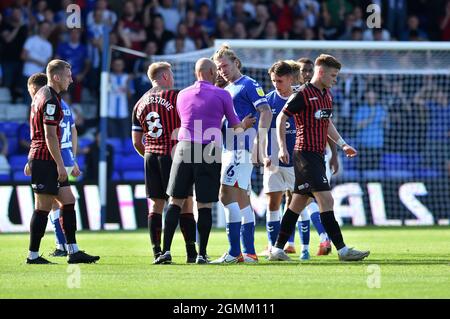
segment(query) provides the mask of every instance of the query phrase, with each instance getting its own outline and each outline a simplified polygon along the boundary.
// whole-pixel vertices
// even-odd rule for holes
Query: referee
[[[257,119],[249,115],[241,122],[235,112],[230,94],[223,89],[217,87],[213,84],[216,78],[217,70],[215,65],[210,59],[202,58],[195,64],[195,72],[197,80],[193,85],[182,90],[177,97],[177,108],[181,122],[181,126],[178,135],[178,142],[174,156],[167,190],[167,194],[171,196],[166,219],[176,219],[179,215],[184,201],[189,195],[189,191],[194,183],[198,210],[198,216],[197,227],[199,235],[199,252],[196,263],[201,264],[208,263],[206,249],[212,224],[211,206],[213,202],[217,202],[220,185],[221,162],[220,158],[221,150],[217,149],[221,142],[222,137],[221,128],[222,119],[224,115],[233,129],[241,131],[253,126]],[[172,238],[176,228],[176,223],[169,223],[164,229],[164,237]],[[171,259],[170,252],[165,252],[159,259]]]

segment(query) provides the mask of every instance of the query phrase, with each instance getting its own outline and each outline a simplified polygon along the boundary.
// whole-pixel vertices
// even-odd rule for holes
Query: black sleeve
[[[285,114],[290,117],[295,114],[302,112],[305,108],[305,103],[304,96],[302,92],[302,90],[291,95],[285,105],[282,111]]]
[[[48,99],[45,103],[43,107],[43,114],[44,116],[43,123],[47,125],[59,125],[59,124],[62,119],[63,115],[62,116],[61,106],[60,102],[56,99],[51,98],[53,99]]]
[[[134,107],[132,114],[132,131],[143,131],[143,129],[140,122],[139,121],[137,117],[136,111],[137,107]]]

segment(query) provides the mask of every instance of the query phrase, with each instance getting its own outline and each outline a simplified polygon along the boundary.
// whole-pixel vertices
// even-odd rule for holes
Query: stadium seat
[[[362,172],[362,176],[364,179],[375,180],[384,180],[385,176],[385,172],[381,170],[366,170]]]
[[[12,170],[23,170],[24,167],[28,160],[27,155],[13,155],[9,157],[9,163],[11,167]]]
[[[18,138],[15,135],[14,137],[10,136],[8,138],[7,136],[8,142],[8,154],[11,155],[15,154],[18,152],[19,146]]]
[[[87,147],[94,142],[91,139],[87,138],[79,138],[78,141],[78,147],[79,149],[83,149]]]
[[[115,170],[122,171],[129,171],[142,169],[143,171],[143,158],[139,155],[136,153],[130,153],[132,154],[114,156],[114,166]]]
[[[0,122],[0,131],[5,133],[5,134],[8,138],[13,137],[17,138],[18,130],[20,123],[14,122]]]
[[[118,181],[122,180],[121,176],[119,172],[115,171],[114,173],[113,171],[112,180],[113,181]]]
[[[0,174],[0,183],[3,182],[9,182],[11,179],[10,175],[8,174]]]
[[[415,174],[414,174],[416,178],[437,178],[441,177],[441,175],[438,170],[426,168],[422,168],[415,171]]]
[[[394,179],[409,179],[413,177],[414,175],[412,171],[406,170],[390,170],[386,172],[387,177]]]
[[[115,154],[121,153],[123,150],[123,144],[121,139],[119,138],[107,138],[107,144],[109,144],[113,146]]]
[[[384,153],[382,157],[381,163],[382,169],[386,171],[397,170],[404,170],[407,168],[409,160],[407,156],[402,154],[396,153]]]
[[[16,170],[18,171],[14,171],[13,176],[13,180],[17,182],[29,182],[31,181],[31,177],[27,176],[24,175],[23,170]]]
[[[141,181],[145,180],[144,179],[144,171],[142,170],[136,170],[132,171],[124,171],[122,175],[123,176],[123,180],[136,181],[136,180]]]
[[[130,138],[123,140],[123,151],[125,154],[130,153],[136,153],[135,149],[134,148],[133,143],[131,138]]]

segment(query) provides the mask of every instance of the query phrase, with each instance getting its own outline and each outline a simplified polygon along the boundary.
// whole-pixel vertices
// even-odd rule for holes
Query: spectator
[[[400,37],[406,23],[406,16],[407,2],[412,2],[414,1],[400,0],[394,1],[384,1],[383,4],[385,5],[382,9],[385,19],[386,23],[386,28],[394,38],[398,39]]]
[[[293,23],[293,12],[294,10],[293,5],[293,1],[288,1],[288,4],[283,0],[274,0],[270,6],[271,17],[276,21],[276,25],[279,34],[287,34],[292,27]]]
[[[233,33],[228,22],[224,19],[218,19],[216,25],[216,31],[213,36],[216,39],[229,39],[233,38]]]
[[[446,4],[445,12],[445,16],[441,19],[440,27],[441,35],[440,39],[443,41],[450,41],[450,1],[448,0]]]
[[[188,36],[196,43],[197,50],[203,48],[207,46],[206,44],[207,42],[204,36],[209,37],[205,33],[201,26],[197,21],[197,16],[196,11],[192,9],[188,9],[186,13],[186,16],[184,22],[186,24]],[[217,21],[221,21],[220,19]]]
[[[104,26],[103,19],[103,13],[102,9],[96,8],[93,13],[93,23],[89,25],[87,30],[88,46],[87,44],[88,59],[90,62],[90,66],[87,79],[86,84],[89,89],[92,96],[99,96],[100,77],[101,61],[101,57],[103,38],[103,30]]]
[[[363,32],[362,28],[356,26],[354,27],[353,28],[351,34],[351,40],[354,41],[362,41],[363,39]]]
[[[118,29],[117,27],[118,34],[121,44],[128,48],[138,51],[142,50],[144,43],[146,39],[146,34],[142,24],[137,18],[134,3],[130,1],[125,2],[123,15],[121,19],[118,24]],[[125,54],[124,58],[126,62],[126,71],[131,72],[134,63],[136,59],[136,56],[131,54]]]
[[[179,12],[185,12],[182,10],[177,10],[173,5],[173,1],[171,0],[162,0],[160,6],[156,0],[155,10],[155,14],[156,12],[162,16],[165,23],[165,29],[173,33],[176,33],[177,27],[179,23],[181,20],[181,16]]]
[[[356,136],[355,141],[358,146],[359,154],[359,164],[358,166],[361,171],[368,170],[379,170],[380,159],[384,144],[384,127],[387,120],[387,115],[384,107],[377,102],[377,96],[374,90],[368,90],[365,95],[366,99],[366,103],[360,106],[353,115],[353,120],[356,131]]]
[[[305,23],[303,18],[298,17],[294,19],[294,20],[292,28],[289,33],[288,38],[291,40],[304,40],[305,36],[305,34],[304,33],[306,28]]]
[[[233,30],[233,38],[238,39],[247,39],[248,37],[248,35],[247,30],[245,26],[242,22],[238,22],[234,25]]]
[[[245,26],[250,23],[251,19],[251,18],[250,14],[246,11],[245,12],[244,4],[245,6],[245,1],[241,0],[236,0],[234,1],[229,3],[228,7],[225,9],[225,13],[224,16],[227,21],[230,25],[234,25],[239,22],[244,24],[243,25]]]
[[[116,13],[108,9],[107,8],[108,5],[107,0],[99,0],[96,4],[96,9],[100,10],[102,13],[103,23],[107,25],[111,28],[115,25],[117,21],[117,17]],[[89,12],[86,19],[86,23],[88,27],[89,28],[93,23],[94,25],[94,12],[96,11],[93,11]]]
[[[389,31],[383,28],[373,28],[371,29],[367,29],[363,34],[363,40],[366,41],[390,41],[391,39]]]
[[[27,39],[22,50],[21,57],[24,62],[24,65],[22,73],[23,88],[24,104],[31,104],[31,99],[27,93],[27,80],[32,74],[44,71],[46,66],[53,54],[53,49],[49,41],[47,40],[51,30],[51,26],[48,22],[44,22],[39,25],[39,33],[28,38]]]
[[[115,59],[112,63],[112,71],[110,75],[110,87],[108,113],[109,120],[108,123],[108,137],[119,137],[123,139],[128,138],[130,133],[129,122],[129,106],[128,100],[132,92],[130,88],[131,78],[128,74],[124,72],[125,66],[123,59]]]
[[[266,39],[276,40],[279,39],[279,35],[277,27],[277,25],[275,22],[275,21],[270,20],[266,25],[265,30],[264,28],[263,38]]]
[[[270,16],[267,7],[263,4],[258,4],[256,7],[256,17],[254,21],[250,24],[249,28],[250,38],[253,39],[263,39],[264,37],[264,31],[268,22],[269,22]]]
[[[322,40],[336,40],[339,34],[339,30],[336,26],[332,24],[331,16],[328,11],[324,9],[321,16],[319,23],[319,39]]]
[[[26,40],[28,32],[27,27],[24,23],[22,13],[20,8],[16,7],[12,9],[11,14],[7,20],[0,27],[0,39],[2,44],[1,57],[1,65],[3,73],[3,85],[9,89],[12,100],[12,103],[15,103],[20,94],[20,86],[22,66],[22,62],[20,58],[22,48]]]
[[[90,66],[90,61],[88,57],[88,51],[86,46],[81,41],[81,29],[74,28],[69,31],[69,41],[60,43],[57,48],[55,58],[65,60],[71,64],[73,82],[69,89],[73,103],[80,103],[84,79],[88,73]]]
[[[299,0],[295,8],[295,12],[296,12],[298,16],[302,17],[305,21],[307,27],[314,28],[317,26],[319,18],[320,10],[320,4],[315,0]]]
[[[7,159],[8,151],[8,141],[4,133],[0,131],[0,175],[9,175],[11,170],[10,166]]]
[[[209,6],[205,3],[201,3],[199,7],[199,12],[197,18],[198,23],[202,26],[203,30],[210,36],[211,35],[215,32],[215,21],[213,17],[210,13]]]
[[[410,37],[411,37],[411,31],[415,31],[415,33],[412,33],[413,37],[415,34],[419,38],[424,40],[428,40],[428,36],[426,32],[422,30],[419,26],[419,20],[417,16],[413,15],[412,15],[408,17],[407,26],[403,31],[401,34],[400,39],[402,41],[411,41]]]
[[[174,34],[166,29],[165,29],[163,16],[159,15],[154,15],[151,27],[146,29],[147,35],[147,41],[153,41],[157,44],[158,50],[157,54],[162,56],[165,45],[168,41],[174,38]]]
[[[43,0],[41,0],[36,3],[35,8],[33,11],[33,16],[37,23],[42,23],[45,19],[45,11],[47,8],[47,1]]]
[[[194,41],[188,37],[186,24],[180,22],[177,29],[177,35],[175,39],[168,41],[164,49],[164,54],[171,54],[188,52],[195,51],[196,49]]]
[[[354,27],[356,26],[355,23],[356,22],[355,17],[352,13],[350,13],[345,16],[345,20],[341,23],[339,34],[340,34],[339,39],[340,40],[350,40],[351,38],[351,33]],[[371,32],[371,29],[366,30]]]

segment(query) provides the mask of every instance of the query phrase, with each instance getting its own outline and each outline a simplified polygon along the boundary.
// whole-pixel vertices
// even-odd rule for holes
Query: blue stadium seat
[[[120,155],[114,156],[114,166],[115,170],[122,171],[127,171],[138,170],[142,169],[142,171],[144,166],[143,158],[139,155],[136,153],[129,153],[131,154],[124,155]]]
[[[12,136],[7,137],[8,141],[8,154],[12,155],[17,153],[19,148],[19,144],[17,136],[17,133],[16,136],[12,137]]]
[[[144,181],[144,171],[142,170],[135,170],[133,171],[124,171],[122,175],[123,176],[123,180],[136,181]]]
[[[9,182],[11,179],[10,175],[8,174],[0,174],[0,183],[3,182]]]
[[[24,175],[23,170],[16,170],[18,171],[14,171],[13,176],[13,180],[19,182],[29,182],[31,181],[31,177],[27,176]]]
[[[109,144],[113,146],[115,154],[120,153],[123,151],[123,144],[121,139],[119,138],[107,138],[107,144]]]
[[[0,131],[6,133],[4,134],[8,137],[17,137],[18,133],[18,129],[20,125],[20,123],[14,122],[0,122]]]
[[[92,139],[86,138],[79,138],[78,141],[78,145],[79,149],[83,149],[87,147],[88,146],[93,143]]]
[[[414,175],[412,171],[406,170],[390,170],[386,172],[387,177],[394,179],[408,179],[413,178]]]
[[[362,172],[362,176],[364,179],[375,180],[384,180],[385,176],[385,172],[381,170],[366,170]]]
[[[402,154],[396,153],[384,153],[382,157],[381,164],[382,169],[387,170],[385,171],[398,170],[405,170],[407,167],[409,161],[407,156]]]
[[[128,138],[123,141],[123,151],[125,154],[130,153],[136,153],[136,152],[134,148],[133,143],[131,138]]]
[[[113,181],[118,181],[122,180],[121,176],[119,172],[115,171],[114,173],[113,171],[112,180]]]
[[[441,177],[441,175],[438,170],[426,168],[424,167],[421,169],[416,170],[414,175],[415,175],[416,178],[437,178]]]
[[[9,163],[11,167],[12,170],[23,170],[24,167],[28,160],[27,155],[13,155],[9,157]]]

